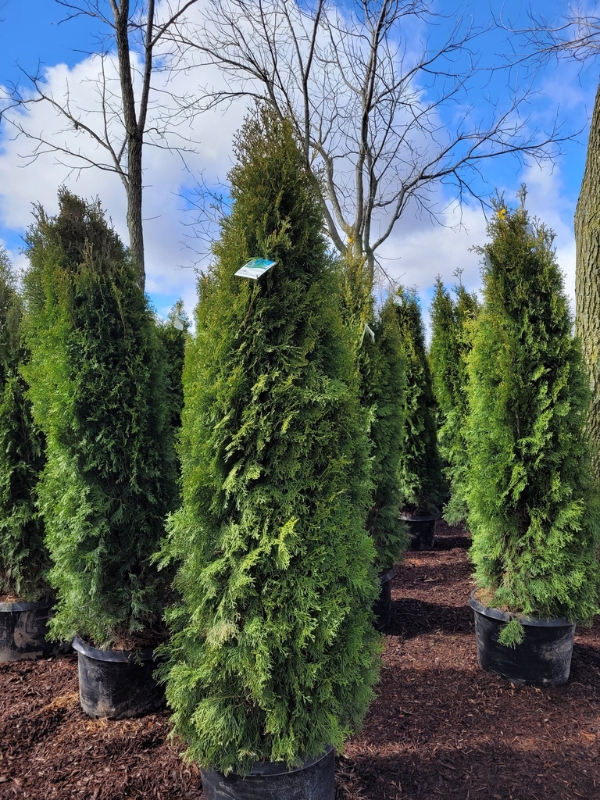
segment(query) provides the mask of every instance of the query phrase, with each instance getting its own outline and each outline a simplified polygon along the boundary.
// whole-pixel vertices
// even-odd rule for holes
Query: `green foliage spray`
[[[372,505],[367,518],[367,528],[373,538],[377,553],[377,568],[380,573],[386,571],[395,564],[408,545],[408,536],[406,527],[399,517],[399,511],[402,501],[399,478],[399,470],[403,441],[406,382],[405,365],[401,336],[393,297],[388,297],[380,309],[376,319],[373,323],[374,341],[365,335],[362,347],[363,351],[361,363],[361,396],[363,404],[370,409],[372,418],[370,430],[373,494]]]
[[[395,297],[395,308],[406,366],[406,390],[404,397],[403,420],[404,424],[398,474],[403,508],[413,513],[426,514],[439,511],[444,495],[444,485],[441,462],[437,445],[436,406],[430,370],[425,347],[425,338],[419,302],[416,292],[400,288]]]
[[[29,357],[22,339],[22,301],[17,291],[15,277],[5,250],[0,247],[0,594],[6,593],[27,601],[36,601],[49,594],[49,586],[45,576],[50,563],[44,543],[44,524],[35,507],[37,481],[44,463],[42,435],[32,419],[30,404],[26,396],[27,386],[19,370]]]
[[[491,241],[483,250],[487,264],[484,274],[484,305],[476,323],[472,351],[469,360],[469,411],[468,428],[469,454],[468,488],[469,524],[473,535],[472,556],[477,584],[486,591],[485,602],[508,611],[545,618],[557,617],[575,621],[589,620],[597,611],[599,592],[598,540],[600,531],[597,503],[592,491],[589,455],[583,431],[589,404],[587,383],[582,367],[579,343],[571,335],[572,321],[552,245],[553,235],[545,227],[531,225],[525,210],[508,211],[500,201],[489,229]],[[501,641],[506,644],[516,644],[515,625],[510,625]]]
[[[167,386],[167,403],[171,427],[176,433],[181,426],[181,415],[183,407],[183,389],[182,378],[186,343],[190,324],[184,309],[182,300],[178,300],[169,312],[167,319],[158,323],[157,330],[165,351]]]
[[[466,419],[468,411],[467,383],[468,379],[467,358],[471,348],[470,325],[478,312],[478,299],[461,285],[455,287],[455,301],[438,276],[431,311],[432,339],[429,353],[434,391],[438,409],[438,439],[440,455],[444,464],[444,474],[450,489],[450,498],[444,509],[444,517],[449,524],[457,524],[466,519],[467,509],[464,493],[467,464]]]
[[[377,672],[380,638],[373,629],[371,606],[377,594],[373,544],[364,527],[369,500],[367,422],[352,386],[354,363],[339,309],[339,281],[327,258],[318,198],[289,125],[264,109],[244,125],[236,146],[237,163],[231,173],[233,212],[223,223],[213,270],[201,279],[195,334],[186,351],[181,447],[184,505],[172,516],[165,558],[183,562],[175,582],[184,602],[168,614],[173,632],[166,669],[168,698],[176,731],[188,744],[187,756],[208,768],[245,773],[256,760],[267,759],[296,765],[330,745],[338,747],[361,720],[370,701]],[[237,269],[255,255],[278,262],[258,282],[233,276]]]
[[[46,436],[47,460],[39,489],[40,504],[46,522],[48,547],[54,564],[49,576],[58,600],[51,630],[56,639],[70,639],[76,634],[103,648],[159,621],[164,590],[162,578],[150,559],[159,546],[166,514],[173,509],[175,493],[174,453],[165,395],[164,357],[151,313],[125,249],[116,234],[108,226],[98,203],[88,204],[63,189],[59,193],[59,216],[50,219],[40,207],[28,236],[30,269],[26,277],[27,333],[32,357],[24,372],[29,382],[34,417]]]

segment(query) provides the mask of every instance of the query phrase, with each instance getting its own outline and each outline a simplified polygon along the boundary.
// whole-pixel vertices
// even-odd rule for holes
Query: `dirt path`
[[[590,630],[578,630],[570,682],[565,687],[543,690],[516,686],[480,671],[476,661],[471,612],[466,602],[471,588],[466,536],[441,524],[435,551],[410,554],[397,570],[393,592],[393,620],[386,637],[385,665],[375,701],[359,736],[350,741],[337,769],[338,800],[569,800],[576,798],[600,800],[600,623]],[[78,707],[75,657],[71,656],[28,664],[0,664],[0,798],[47,800],[152,800],[201,800],[198,770],[179,761],[176,748],[167,743],[168,712],[157,714],[138,720],[115,722],[89,720]]]
[[[401,800],[477,800],[543,800],[600,799],[600,622],[591,629],[578,629],[569,684],[542,691],[532,687],[513,687],[509,682],[481,671],[477,666],[472,615],[467,601],[472,587],[467,556],[468,538],[440,523],[435,551],[410,554],[398,569],[394,584],[392,624],[386,638],[385,666],[376,702],[372,705],[360,736],[350,742],[338,768],[339,799]]]

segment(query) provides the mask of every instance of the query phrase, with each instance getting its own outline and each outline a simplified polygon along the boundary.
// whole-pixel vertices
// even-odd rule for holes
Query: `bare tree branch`
[[[131,3],[127,0],[56,0],[66,11],[65,22],[83,16],[99,22],[100,52],[91,55],[99,60],[99,71],[94,83],[100,108],[86,108],[72,101],[68,82],[60,96],[53,96],[41,70],[35,74],[23,73],[28,79],[29,89],[25,91],[18,86],[13,86],[8,104],[1,116],[17,133],[33,143],[33,148],[24,158],[29,163],[48,153],[54,153],[58,162],[74,172],[94,168],[117,174],[123,183],[127,199],[127,222],[132,258],[138,270],[141,286],[145,281],[145,269],[142,206],[143,192],[143,153],[145,145],[184,152],[191,149],[189,144],[175,145],[172,133],[177,124],[173,103],[153,86],[153,76],[158,72],[169,68],[169,59],[176,51],[169,53],[166,47],[171,30],[184,21],[186,12],[199,0],[182,0],[162,2],[158,13],[154,0]],[[49,104],[68,127],[50,137],[31,128],[28,110],[40,103]],[[72,132],[94,144],[107,155],[105,161],[87,147],[72,147]]]
[[[293,121],[308,167],[318,184],[328,231],[336,248],[347,257],[366,260],[373,270],[377,251],[391,235],[399,219],[412,203],[436,219],[435,191],[441,186],[452,187],[456,199],[471,196],[481,201],[479,165],[488,160],[510,155],[539,160],[553,158],[565,136],[556,122],[547,132],[536,131],[521,110],[533,95],[533,83],[522,85],[502,109],[490,100],[485,112],[477,109],[468,95],[484,74],[475,55],[476,44],[485,33],[467,20],[457,20],[444,41],[434,47],[421,40],[422,31],[439,20],[426,0],[353,0],[337,7],[322,0],[299,4],[293,0],[208,0],[201,23],[182,22],[173,26],[168,35],[186,67],[218,65],[229,87],[207,90],[202,102],[180,97],[181,107],[188,116],[241,97],[262,99]],[[448,121],[451,109],[463,109],[450,128]],[[375,221],[382,232],[373,236]]]
[[[566,57],[578,62],[582,63],[600,54],[600,15],[587,13],[576,6],[569,9],[568,13],[561,16],[558,23],[551,23],[545,16],[528,12],[529,24],[525,27],[516,27],[499,16],[496,21],[498,26],[509,33],[512,41],[519,43],[519,51],[514,50],[514,56],[511,60],[511,64],[532,62],[543,64]],[[522,48],[523,40],[527,43],[528,47]]]

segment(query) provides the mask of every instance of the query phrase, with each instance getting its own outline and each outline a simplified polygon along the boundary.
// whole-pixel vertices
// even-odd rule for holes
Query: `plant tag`
[[[183,331],[185,327],[184,322],[180,317],[175,317],[173,323],[174,327],[179,331]]]
[[[487,269],[490,270],[492,269],[492,265],[490,257],[488,252],[486,250],[485,255],[485,264]]]
[[[375,340],[375,335],[373,331],[368,324],[365,324],[360,344],[362,345],[364,340],[365,334],[369,335],[373,343]]]
[[[254,258],[249,261],[234,274],[236,276],[249,278],[255,280],[259,278],[268,270],[276,264],[277,262],[259,258]]]

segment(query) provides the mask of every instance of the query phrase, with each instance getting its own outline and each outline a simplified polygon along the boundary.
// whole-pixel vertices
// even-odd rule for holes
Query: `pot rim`
[[[399,518],[404,521],[425,522],[437,520],[441,518],[441,512],[439,511],[429,515],[418,516],[411,514],[407,512],[400,512]]]
[[[146,648],[142,650],[133,651],[108,649],[104,650],[94,647],[81,639],[76,635],[72,642],[73,649],[85,656],[100,661],[108,662],[131,663],[137,660],[148,661],[152,660],[154,656],[154,648]]]
[[[391,567],[389,570],[384,573],[379,574],[378,578],[381,584],[385,583],[391,580],[395,577],[395,567]]]
[[[522,625],[526,625],[534,627],[570,627],[575,628],[575,623],[569,621],[565,619],[559,618],[546,619],[523,616],[509,613],[493,607],[488,607],[475,598],[476,588],[471,594],[469,600],[470,607],[476,612],[493,619],[504,622],[509,622],[513,619],[517,619]]]
[[[46,598],[42,600],[29,602],[30,601],[12,602],[0,602],[0,613],[6,613],[37,610],[43,610],[49,608],[54,604],[54,600]]]
[[[267,761],[255,762],[250,772],[244,776],[239,775],[239,773],[228,773],[228,775],[235,775],[245,780],[254,778],[273,777],[297,773],[310,768],[330,755],[333,749],[332,745],[327,747],[324,752],[317,756],[308,758],[298,767],[289,769],[284,762],[273,762]],[[215,772],[224,775],[216,770],[205,769],[201,766],[201,771],[206,773]]]

